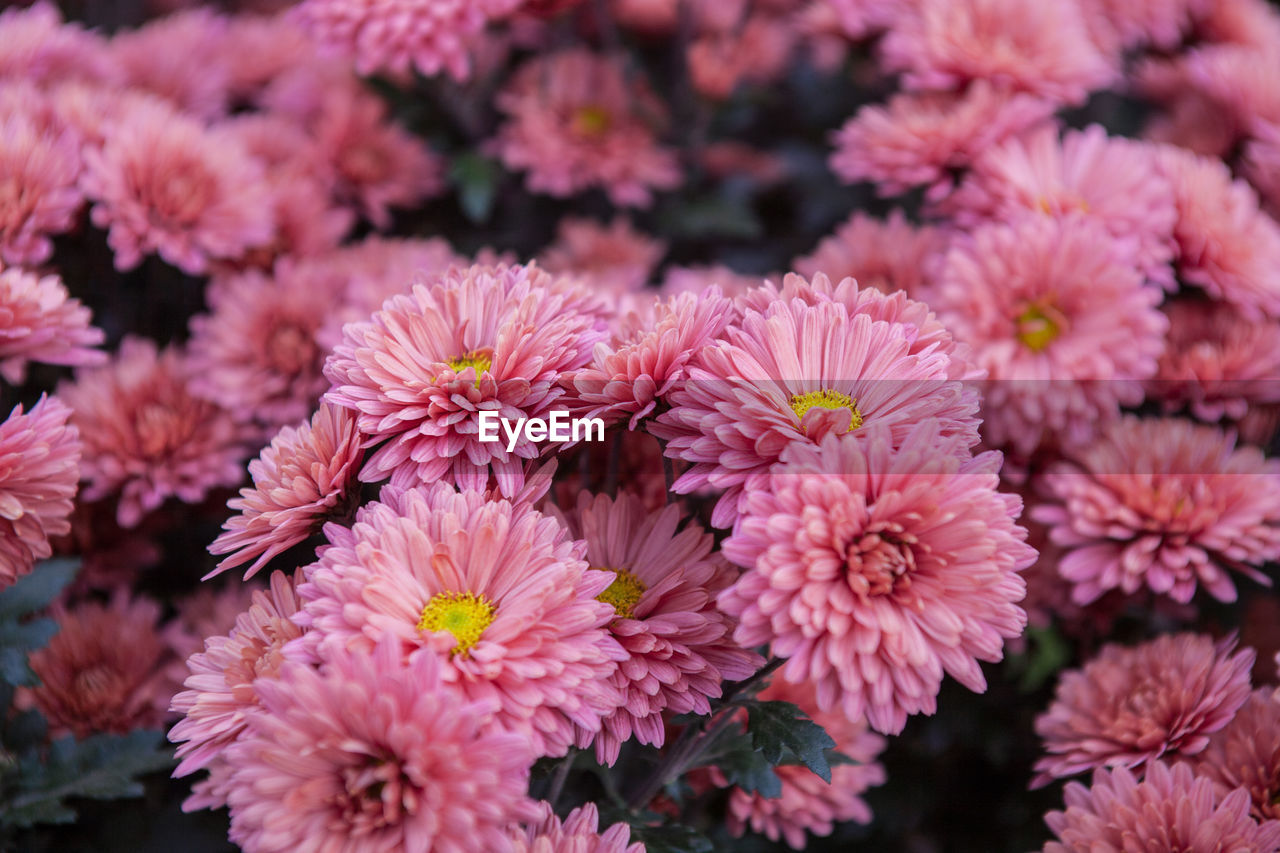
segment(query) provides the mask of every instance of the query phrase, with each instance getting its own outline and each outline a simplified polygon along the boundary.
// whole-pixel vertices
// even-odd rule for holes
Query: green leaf
[[[1020,656],[1010,659],[1015,671],[1020,670],[1019,689],[1024,692],[1033,692],[1044,685],[1069,663],[1071,656],[1071,648],[1064,638],[1051,626],[1042,628],[1029,625],[1025,631],[1026,651]]]
[[[720,769],[730,784],[735,785],[748,792],[757,792],[765,798],[774,799],[781,796],[781,781],[774,769],[774,765],[746,739],[738,736],[730,736],[714,755],[713,764]]]
[[[794,756],[809,769],[827,782],[831,782],[831,772],[826,752],[835,747],[835,742],[820,725],[814,722],[796,705],[781,701],[753,701],[745,704],[748,712],[747,729],[752,745],[770,765],[777,766],[790,756]]]
[[[53,602],[74,577],[79,567],[80,560],[68,558],[45,561],[35,566],[32,572],[21,578],[7,589],[0,593],[0,622],[18,619],[43,609]]]
[[[714,849],[711,841],[703,835],[688,827],[678,824],[668,823],[660,826],[631,825],[631,842],[642,842],[645,846],[646,853],[711,853]]]
[[[449,179],[457,190],[460,205],[465,215],[474,223],[484,223],[491,214],[502,172],[496,162],[473,152],[465,152],[454,158],[449,170]]]
[[[41,682],[29,666],[28,657],[30,651],[41,648],[58,632],[57,622],[47,619],[38,619],[26,623],[0,622],[0,680],[15,686],[36,686]]]

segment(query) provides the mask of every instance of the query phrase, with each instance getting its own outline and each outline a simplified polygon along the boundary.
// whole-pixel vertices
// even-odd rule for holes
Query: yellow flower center
[[[852,417],[847,431],[851,431],[861,426],[864,418],[856,407],[856,400],[847,395],[831,389],[813,391],[791,396],[790,405],[798,420],[802,421],[806,413],[812,408],[817,407],[830,410],[847,409],[851,412]]]
[[[1055,312],[1038,305],[1030,305],[1018,317],[1016,321],[1018,341],[1034,352],[1041,352],[1060,335],[1061,329],[1059,322],[1054,318]]]
[[[458,357],[448,359],[447,364],[458,374],[467,368],[473,368],[477,376],[490,369],[492,365],[491,351],[486,350],[475,350]]]
[[[471,593],[443,592],[433,596],[424,607],[417,626],[418,630],[435,632],[448,631],[458,640],[451,654],[466,656],[480,638],[483,632],[493,622],[496,606],[485,596]]]
[[[583,136],[590,137],[599,137],[608,131],[612,124],[612,116],[604,106],[592,105],[579,108],[574,115],[572,124],[574,131]]]
[[[616,572],[616,578],[607,589],[597,596],[597,600],[607,603],[613,606],[618,617],[623,618],[632,618],[634,608],[647,588],[643,581],[629,571],[622,569],[605,569]]]

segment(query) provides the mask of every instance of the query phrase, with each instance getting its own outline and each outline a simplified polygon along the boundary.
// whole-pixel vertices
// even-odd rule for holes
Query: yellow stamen
[[[477,376],[491,369],[492,363],[491,352],[487,350],[475,350],[458,357],[448,359],[447,363],[457,374],[469,367],[473,368]]]
[[[605,569],[616,572],[616,578],[604,592],[597,596],[597,600],[607,603],[613,606],[619,618],[632,618],[634,608],[647,588],[643,581],[629,571],[622,569]]]
[[[612,124],[612,115],[604,106],[592,105],[579,108],[574,115],[572,124],[574,131],[583,136],[592,137],[599,137],[608,131]]]
[[[817,407],[830,410],[845,408],[851,412],[852,417],[847,431],[851,431],[861,426],[864,418],[856,407],[856,400],[847,395],[831,389],[826,389],[791,396],[790,405],[798,420],[802,421],[806,413],[812,408]]]
[[[417,628],[421,631],[448,631],[458,640],[451,653],[466,656],[480,638],[483,632],[493,622],[496,606],[484,595],[477,596],[472,593],[442,592],[433,596],[424,607]]]
[[[1055,314],[1038,305],[1029,305],[1017,319],[1017,337],[1025,346],[1035,352],[1043,351],[1061,332],[1060,326],[1051,314]]]

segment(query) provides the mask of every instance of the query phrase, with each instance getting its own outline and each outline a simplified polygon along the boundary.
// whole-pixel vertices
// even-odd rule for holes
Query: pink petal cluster
[[[667,250],[664,242],[635,229],[626,218],[617,217],[607,227],[589,219],[566,217],[558,223],[556,240],[540,254],[539,264],[551,273],[589,278],[598,288],[623,293],[637,291],[644,286]]]
[[[977,661],[1000,661],[1004,640],[1021,635],[1027,616],[1017,604],[1026,594],[1019,572],[1033,562],[1036,553],[1025,544],[1026,531],[1014,523],[1022,507],[1019,497],[997,492],[1000,457],[992,452],[966,460],[967,444],[936,420],[921,420],[899,441],[888,424],[873,425],[863,437],[828,435],[818,447],[795,442],[778,466],[748,485],[737,527],[724,545],[724,555],[748,571],[718,599],[722,609],[741,620],[733,638],[746,647],[768,642],[774,654],[789,659],[781,672],[789,682],[814,682],[819,709],[841,708],[851,720],[865,715],[874,729],[890,734],[901,731],[909,714],[934,712],[944,672],[978,693],[987,686]]]
[[[120,69],[127,84],[134,89],[160,97],[189,117],[210,122],[225,115],[230,107],[230,90],[232,70],[220,48],[228,37],[229,19],[207,7],[195,7],[149,21],[141,27],[116,33],[110,41],[110,56]]]
[[[664,119],[664,108],[641,79],[626,73],[617,60],[582,50],[572,50],[533,59],[518,69],[494,103],[507,117],[492,146],[508,169],[527,172],[526,185],[530,191],[564,198],[594,187],[602,188],[616,206],[649,207],[655,190],[673,189],[683,179],[674,153],[658,144],[657,132]]]
[[[1187,853],[1218,853],[1229,850],[1241,853],[1268,853],[1280,846],[1280,821],[1255,822],[1248,814],[1249,800],[1247,792],[1240,789],[1219,799],[1208,778],[1195,776],[1185,764],[1171,768],[1160,762],[1153,762],[1141,782],[1128,769],[1096,770],[1089,788],[1075,782],[1067,785],[1064,794],[1066,810],[1049,812],[1044,818],[1058,840],[1047,842],[1042,853],[1129,853],[1133,851],[1183,851]]]
[[[1197,23],[1207,17],[1214,4],[1214,0],[1082,0],[1080,4],[1086,15],[1090,16],[1091,29],[1101,28],[1103,33],[1116,39],[1120,47],[1129,48],[1150,46],[1166,50],[1175,50]]]
[[[605,629],[615,614],[613,607],[596,599],[614,579],[609,572],[588,570],[580,545],[570,540],[561,524],[524,504],[489,499],[478,491],[458,493],[442,482],[429,489],[383,489],[382,501],[363,506],[352,529],[330,525],[325,529],[333,544],[322,552],[319,562],[305,569],[308,582],[298,589],[305,608],[297,621],[313,630],[306,638],[306,652],[324,657],[339,649],[367,649],[388,636],[396,638],[406,655],[416,652],[440,658],[443,681],[473,701],[493,702],[498,726],[521,733],[537,756],[564,754],[575,740],[575,731],[594,735],[622,700],[609,678],[626,654]],[[445,610],[455,603],[467,618],[456,634],[450,629],[431,629],[431,614]]]
[[[19,404],[0,425],[0,591],[31,571],[35,560],[48,558],[52,552],[48,537],[65,535],[71,531],[70,517],[79,479],[80,440],[77,428],[68,424],[71,410],[58,399],[43,396],[27,413]]]
[[[75,226],[84,198],[77,184],[81,169],[80,140],[69,128],[42,128],[28,111],[20,111],[10,114],[0,113],[0,174],[5,175],[5,184],[0,189],[0,259],[9,264],[39,264],[49,260],[53,251],[50,235],[66,232]]]
[[[0,376],[12,383],[19,384],[24,380],[28,361],[80,367],[100,365],[107,360],[105,354],[94,348],[103,343],[105,336],[101,330],[90,325],[90,310],[71,297],[58,276],[42,276],[16,268],[0,271]]]
[[[1229,723],[1210,737],[1207,747],[1191,760],[1196,774],[1212,780],[1219,797],[1225,797],[1240,787],[1248,791],[1251,801],[1251,814],[1260,822],[1280,818],[1280,719],[1280,700],[1273,687],[1255,689]]]
[[[468,698],[443,688],[442,665],[433,655],[419,655],[405,663],[394,642],[386,642],[369,651],[339,651],[319,670],[305,664],[285,662],[276,677],[253,682],[262,711],[246,716],[246,730],[226,752],[226,793],[231,815],[230,839],[248,853],[293,850],[428,850],[455,853],[480,849],[498,852],[513,850],[506,826],[536,813],[525,793],[532,757],[523,738],[486,727],[494,703]]]
[[[47,0],[39,0],[28,7],[13,4],[0,13],[0,79],[23,79],[39,84],[54,84],[61,81],[78,80],[106,83],[118,82],[119,72],[104,39],[74,23],[66,23],[56,4]]]
[[[1187,634],[1165,635],[1133,648],[1110,643],[1081,669],[1062,673],[1051,705],[1035,722],[1036,732],[1043,740],[1046,755],[1036,762],[1033,788],[1088,770],[1120,767],[1137,769],[1167,755],[1191,756],[1204,750],[1211,734],[1226,726],[1250,694],[1250,671],[1256,655],[1251,648],[1234,652],[1234,639],[1216,642],[1206,635]]]
[[[514,853],[609,853],[645,853],[645,845],[639,842],[630,842],[630,827],[624,822],[619,822],[600,833],[598,808],[595,803],[589,802],[573,810],[561,822],[547,802],[538,803],[537,817],[515,836]]]
[[[1059,574],[1074,584],[1073,599],[1086,605],[1113,588],[1131,595],[1144,587],[1183,603],[1191,600],[1199,584],[1220,601],[1234,601],[1237,594],[1229,573],[1232,569],[1265,584],[1270,580],[1254,567],[1280,557],[1280,461],[1268,460],[1254,447],[1236,447],[1235,437],[1216,428],[1177,419],[1141,419],[1126,417],[1105,430],[1093,444],[1073,450],[1068,459],[1055,464],[1042,476],[1046,503],[1031,510],[1034,519],[1049,526],[1051,542],[1069,551],[1059,562]]]
[[[800,275],[810,278],[823,274],[836,283],[850,277],[857,280],[860,285],[889,293],[899,290],[912,294],[919,293],[926,278],[926,266],[946,245],[946,235],[941,229],[931,226],[918,226],[908,221],[898,208],[884,220],[875,219],[860,211],[855,213],[839,226],[832,235],[823,239],[811,254],[795,259],[793,266]]]

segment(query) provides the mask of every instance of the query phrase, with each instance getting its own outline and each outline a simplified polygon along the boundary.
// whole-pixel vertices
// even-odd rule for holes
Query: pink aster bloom
[[[42,264],[51,257],[53,249],[49,236],[73,229],[84,199],[77,185],[81,165],[79,149],[80,141],[70,130],[42,131],[31,116],[20,113],[0,116],[0,173],[6,177],[0,192],[0,259],[9,264]]]
[[[494,702],[498,726],[523,734],[537,756],[566,754],[577,732],[594,735],[623,700],[610,677],[627,654],[604,628],[616,616],[613,606],[596,599],[613,581],[611,572],[589,570],[580,545],[569,538],[560,523],[521,503],[489,499],[478,491],[457,492],[442,482],[433,487],[404,490],[383,487],[382,500],[364,506],[351,530],[330,524],[325,530],[334,544],[323,550],[319,562],[305,570],[309,581],[298,589],[305,608],[297,621],[314,629],[299,653],[327,655],[334,649],[367,649],[384,637],[394,637],[407,655],[416,651],[440,659],[443,681],[473,701]]]
[[[145,253],[158,252],[164,260],[195,276],[206,272],[210,259],[235,258],[271,241],[274,229],[269,190],[258,161],[248,156],[233,132],[208,128],[157,100],[131,100],[111,127],[103,147],[84,149],[85,167],[81,186],[93,202],[92,221],[100,228],[109,229],[108,241],[114,251],[116,268],[124,271],[137,265]]]
[[[1212,297],[1229,302],[1250,316],[1280,318],[1280,225],[1260,210],[1256,193],[1244,182],[1233,178],[1225,162],[1166,146],[1161,150],[1157,163],[1173,185],[1178,212],[1174,235],[1177,245],[1177,266],[1181,279],[1205,289]]]
[[[156,628],[161,609],[157,603],[147,598],[132,598],[121,589],[114,594],[109,603],[86,602],[69,609],[57,608],[53,613],[60,629],[45,647],[30,653],[30,666],[40,680],[40,686],[20,690],[18,705],[39,708],[55,734],[71,733],[81,740],[93,733],[126,733],[139,729],[158,727],[165,719],[168,696],[164,676],[167,648]]]
[[[220,50],[227,37],[228,18],[202,6],[152,20],[136,30],[119,32],[111,39],[111,57],[121,69],[128,86],[162,97],[182,112],[199,119],[209,121],[224,116],[229,109],[231,70]]]
[[[616,577],[599,599],[612,605],[617,615],[607,629],[628,654],[611,679],[626,699],[620,708],[604,720],[602,731],[586,733],[588,743],[593,734],[597,761],[613,766],[622,743],[634,737],[641,743],[661,747],[665,739],[663,712],[710,714],[710,700],[721,696],[721,682],[744,680],[763,664],[762,658],[732,641],[733,622],[715,608],[715,595],[735,580],[737,573],[713,550],[714,538],[692,522],[677,532],[682,513],[675,504],[650,513],[637,496],[623,492],[615,499],[583,491],[566,522],[572,535],[586,542],[586,561],[594,568],[615,572]]]
[[[946,234],[941,229],[930,226],[918,226],[907,221],[900,209],[895,209],[886,220],[877,220],[860,211],[855,213],[838,227],[832,235],[823,239],[811,254],[795,259],[793,266],[798,273],[811,278],[823,273],[832,281],[838,282],[848,277],[856,279],[862,287],[869,287],[888,294],[901,289],[909,294],[918,293],[926,278],[926,265],[946,246]]]
[[[1127,49],[1143,47],[1152,47],[1167,51],[1175,50],[1192,31],[1198,21],[1204,18],[1216,0],[1080,0],[1081,10],[1086,17],[1096,17],[1113,32],[1120,47]]]
[[[1241,789],[1219,798],[1209,779],[1196,775],[1185,765],[1170,767],[1159,761],[1151,763],[1142,782],[1126,768],[1095,771],[1090,789],[1074,781],[1064,789],[1065,811],[1047,812],[1044,819],[1059,840],[1047,842],[1042,853],[1127,853],[1134,850],[1153,851],[1175,850],[1190,853],[1217,853],[1228,850],[1240,853],[1268,853],[1280,845],[1280,821],[1257,823],[1250,817],[1248,793]]]
[[[119,493],[117,519],[122,526],[131,527],[173,495],[186,502],[200,502],[210,489],[237,484],[242,477],[241,448],[236,427],[225,411],[188,393],[188,369],[182,355],[174,348],[159,352],[151,340],[126,337],[114,359],[107,366],[77,370],[76,382],[61,384],[58,395],[73,409],[72,422],[79,428],[84,444],[80,476],[88,483],[82,496],[91,502]]]
[[[1071,550],[1059,563],[1059,573],[1075,584],[1074,599],[1087,604],[1113,588],[1131,594],[1144,587],[1183,603],[1190,601],[1199,583],[1217,600],[1234,601],[1237,594],[1228,569],[1269,585],[1268,577],[1254,567],[1280,557],[1280,460],[1267,460],[1257,448],[1237,447],[1233,434],[1180,419],[1146,420],[1126,417],[1105,429],[1095,442],[1072,450],[1068,460],[1054,464],[1042,478],[1049,502],[1032,510],[1033,518],[1051,527],[1052,542]]]
[[[27,8],[13,4],[0,13],[0,78],[18,78],[42,85],[69,80],[81,80],[113,84],[118,80],[119,72],[103,38],[95,33],[83,29],[78,23],[65,23],[56,3],[40,0]]]
[[[228,507],[237,512],[224,525],[224,531],[208,548],[213,555],[227,555],[205,579],[253,560],[243,575],[246,580],[267,565],[271,559],[318,532],[327,521],[347,516],[358,498],[357,472],[362,460],[361,438],[350,410],[324,403],[309,422],[295,427],[286,426],[248,467],[254,486],[240,490],[240,497],[229,500]]]
[[[603,832],[599,832],[599,816],[596,804],[589,802],[571,811],[562,822],[547,802],[538,803],[538,814],[515,838],[515,853],[616,853],[645,853],[645,845],[639,842],[630,843],[630,827],[624,822],[616,823]]]
[[[905,72],[904,85],[913,89],[949,90],[978,79],[1070,104],[1082,103],[1090,91],[1104,87],[1117,79],[1119,70],[1101,53],[1090,38],[1076,0],[1051,0],[1030,4],[1017,0],[921,0],[913,4],[910,12],[899,17],[880,45],[885,70]]]
[[[30,571],[35,561],[51,556],[50,536],[67,535],[71,529],[69,520],[79,479],[78,465],[81,447],[77,430],[67,423],[71,411],[59,399],[43,397],[25,414],[21,405],[16,406],[0,427],[0,591]]]
[[[1007,138],[1047,120],[1056,110],[1052,101],[1022,92],[1010,92],[980,79],[961,92],[898,93],[885,104],[865,105],[831,137],[836,151],[830,157],[830,167],[840,179],[849,183],[868,181],[876,183],[879,194],[887,196],[904,193],[917,186],[929,186],[931,196],[945,194],[950,183],[949,171],[966,167],[985,150]]]
[[[1247,790],[1251,800],[1251,813],[1259,822],[1280,818],[1280,710],[1280,699],[1271,687],[1254,690],[1231,721],[1223,728],[1211,735],[1207,747],[1192,759],[1192,766],[1197,774],[1211,779],[1219,797],[1224,797],[1240,787]]]
[[[939,269],[938,281],[925,297],[958,339],[972,346],[975,361],[988,371],[983,404],[983,437],[994,446],[1011,446],[1023,455],[1054,440],[1074,442],[1089,441],[1101,424],[1118,417],[1120,407],[1142,401],[1142,381],[1155,375],[1168,321],[1157,307],[1162,295],[1134,266],[1132,244],[1119,244],[1100,221],[1079,215],[1058,219],[1026,213],[1012,221],[986,224],[952,245]]]
[[[719,341],[703,349],[688,369],[687,381],[669,395],[671,407],[650,426],[650,431],[667,442],[666,455],[692,464],[673,484],[680,495],[707,487],[726,489],[711,518],[714,526],[728,527],[747,496],[742,489],[751,474],[766,470],[790,444],[817,444],[828,434],[850,434],[856,439],[865,438],[873,427],[887,427],[893,443],[898,445],[921,419],[939,418],[944,437],[959,436],[963,448],[977,443],[977,398],[954,376],[951,356],[933,346],[914,351],[919,325],[882,320],[830,300],[806,305],[799,297],[773,303],[764,314],[751,311]]]
[[[1171,289],[1174,283],[1170,264],[1174,256],[1173,231],[1177,215],[1171,184],[1155,167],[1155,147],[1128,139],[1108,137],[1102,127],[1093,124],[1082,131],[1067,131],[1060,140],[1055,128],[1049,125],[1003,142],[978,156],[960,189],[945,202],[946,209],[963,227],[971,227],[986,219],[1012,219],[1024,211],[1037,211],[1054,217],[1077,213],[1099,220],[1115,238],[1136,242],[1135,263],[1147,277]]]
[[[522,737],[487,727],[494,703],[465,698],[444,687],[441,662],[432,655],[420,655],[405,663],[393,641],[367,652],[339,652],[319,671],[305,664],[285,662],[275,679],[256,679],[254,686],[262,711],[246,716],[246,731],[227,750],[226,794],[231,814],[230,838],[248,853],[290,850],[436,851],[455,853],[480,849],[502,853],[512,849],[507,826],[536,814],[526,792],[532,755]]]
[[[1134,648],[1110,644],[1080,670],[1070,670],[1061,674],[1052,705],[1036,719],[1035,727],[1047,754],[1036,763],[1032,788],[1091,769],[1121,767],[1135,769],[1166,755],[1191,756],[1205,749],[1210,736],[1228,723],[1250,694],[1250,671],[1256,654],[1249,648],[1234,653],[1234,639],[1217,642],[1202,634],[1163,635]]]
[[[104,333],[90,324],[90,310],[71,297],[57,276],[40,276],[17,268],[0,271],[0,375],[16,385],[23,381],[26,366],[29,361],[70,366],[89,366],[105,363],[106,355],[94,348],[104,341]]]
[[[398,483],[433,482],[449,474],[464,488],[485,489],[491,467],[505,495],[512,495],[522,484],[522,460],[537,458],[539,446],[524,436],[509,454],[504,443],[479,441],[479,412],[491,410],[508,419],[545,416],[565,393],[556,386],[563,374],[584,365],[602,334],[594,317],[576,310],[577,295],[534,266],[459,267],[415,285],[412,293],[392,297],[370,321],[350,325],[323,369],[334,385],[325,399],[358,411],[358,425],[368,444],[386,442],[370,459],[360,477],[372,482],[397,473]]]
[[[618,216],[606,227],[591,220],[565,216],[558,224],[556,241],[545,249],[539,259],[540,265],[554,274],[584,276],[600,288],[624,293],[642,289],[667,250],[664,242],[634,229],[627,219]]]
[[[884,738],[869,731],[865,719],[852,720],[839,712],[824,712],[819,709],[812,684],[792,684],[782,679],[776,679],[758,695],[762,701],[785,701],[795,704],[821,726],[836,743],[834,749],[855,763],[833,765],[829,784],[805,767],[786,765],[774,768],[781,780],[782,796],[774,800],[736,787],[730,793],[727,820],[731,836],[740,837],[748,827],[775,842],[783,838],[792,849],[804,850],[809,835],[824,837],[833,833],[835,824],[850,821],[865,824],[872,820],[872,812],[862,796],[868,788],[883,784],[886,778],[885,769],[875,760],[887,745]]]
[[[578,49],[533,59],[519,68],[494,103],[507,117],[492,146],[508,169],[527,172],[526,187],[531,191],[563,198],[599,186],[616,206],[651,206],[654,191],[677,187],[683,177],[673,152],[658,145],[657,132],[666,119],[663,106],[642,79],[626,74],[619,61]]]
[[[904,439],[895,441],[890,424],[873,424],[861,440],[829,434],[819,446],[795,443],[777,466],[750,484],[735,532],[724,544],[724,555],[748,571],[718,599],[722,609],[741,620],[733,638],[746,647],[769,642],[773,653],[789,659],[781,673],[790,682],[813,681],[820,709],[841,708],[851,720],[866,715],[872,727],[884,733],[900,733],[909,714],[933,714],[944,671],[975,692],[985,692],[986,683],[977,661],[999,661],[1004,640],[1021,635],[1027,616],[1017,604],[1026,594],[1019,572],[1033,562],[1036,553],[1025,543],[1026,531],[1014,523],[1021,510],[1021,498],[998,492],[999,453],[966,458],[967,444],[934,419],[916,421]]]
[[[204,640],[186,662],[185,690],[173,697],[171,711],[184,716],[169,733],[169,740],[178,745],[175,755],[182,760],[173,775],[185,776],[209,765],[243,732],[248,716],[260,706],[254,684],[259,680],[276,678],[284,661],[282,650],[284,644],[301,636],[303,631],[291,618],[301,608],[295,591],[301,577],[291,578],[279,571],[272,573],[269,590],[253,590],[249,606],[235,617],[233,625]]]

